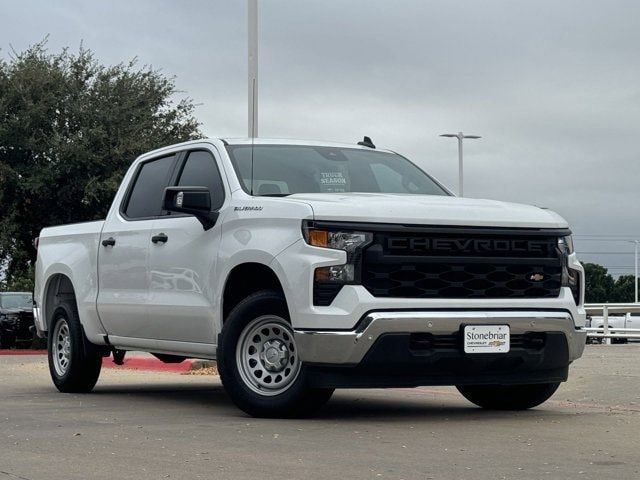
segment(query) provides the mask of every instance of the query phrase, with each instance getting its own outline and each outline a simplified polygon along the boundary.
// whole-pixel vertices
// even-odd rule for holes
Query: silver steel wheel
[[[57,323],[53,333],[52,352],[54,367],[57,375],[61,377],[65,375],[69,367],[71,359],[71,339],[69,327],[67,320],[63,318],[60,318]]]
[[[299,359],[292,329],[286,320],[280,317],[268,315],[259,317],[251,321],[243,330],[238,341],[236,352],[236,360],[241,378],[250,389],[263,396],[272,396],[280,394],[287,390],[296,379],[300,371],[301,363]]]

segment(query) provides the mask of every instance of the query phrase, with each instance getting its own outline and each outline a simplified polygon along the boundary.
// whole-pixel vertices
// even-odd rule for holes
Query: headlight
[[[568,258],[574,251],[573,240],[571,236],[558,237],[558,247],[562,256],[562,287],[569,287],[575,300],[576,305],[580,304],[581,287],[580,283],[580,275],[578,271],[570,268],[569,269]]]
[[[353,254],[359,248],[371,241],[371,234],[363,232],[331,231],[327,230],[315,229],[307,223],[303,229],[305,239],[309,245],[346,251],[349,254]]]
[[[568,235],[570,236],[559,237],[558,240],[558,246],[562,253],[563,252],[567,256],[573,253],[574,253],[574,246],[572,236]]]
[[[323,248],[328,248],[345,251],[347,254],[347,263],[340,265],[316,268],[314,278],[316,282],[322,282],[351,283],[358,280],[359,274],[358,270],[362,248],[371,242],[372,238],[372,234],[368,232],[329,230],[321,228],[315,228],[311,222],[305,222],[303,225],[303,232],[306,242],[310,245]]]
[[[317,226],[312,222],[304,221],[303,226],[303,236],[309,245],[322,248],[327,248],[345,251],[347,259],[345,264],[316,268],[314,274],[314,305],[326,306],[330,304],[338,293],[344,284],[358,284],[360,280],[360,268],[362,251],[372,240],[373,236],[371,232],[349,231],[335,228],[329,228],[322,226]]]

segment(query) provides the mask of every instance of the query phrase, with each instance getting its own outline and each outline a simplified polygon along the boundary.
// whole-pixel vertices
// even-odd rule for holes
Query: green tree
[[[82,48],[75,54],[66,49],[59,53],[48,53],[45,40],[20,53],[13,53],[8,60],[0,60],[0,274],[4,264],[5,288],[30,287],[35,256],[32,240],[44,226],[98,219],[105,216],[113,196],[126,170],[134,158],[143,152],[166,145],[200,137],[199,124],[193,115],[195,103],[189,98],[178,99],[174,79],[150,68],[137,66],[136,60],[112,66],[101,65],[90,50]]]
[[[619,303],[633,303],[635,300],[635,275],[624,275],[617,278],[615,282],[614,291],[611,301]]]
[[[606,268],[600,265],[591,263],[584,263],[586,288],[585,301],[587,303],[602,303],[613,302],[612,298],[615,290],[615,281]]]

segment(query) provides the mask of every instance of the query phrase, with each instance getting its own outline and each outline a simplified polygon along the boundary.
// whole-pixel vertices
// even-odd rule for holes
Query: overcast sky
[[[535,204],[553,208],[566,218],[577,235],[599,235],[599,242],[577,236],[576,243],[580,252],[630,252],[626,255],[582,254],[581,258],[612,266],[633,266],[632,244],[602,241],[603,236],[640,237],[640,2],[634,0],[474,1],[346,0],[260,0],[260,135],[266,137],[305,138],[354,142],[369,134],[376,144],[403,152],[450,187],[457,189],[457,152],[455,140],[438,138],[440,133],[461,131],[484,136],[465,144],[466,195]],[[56,51],[65,45],[76,49],[82,40],[104,64],[118,63],[133,57],[176,77],[177,86],[200,105],[196,112],[208,136],[247,136],[246,0],[177,1],[0,0],[0,55],[7,56],[10,46],[19,51],[49,35],[49,47]],[[633,272],[629,268],[613,270],[614,274]]]

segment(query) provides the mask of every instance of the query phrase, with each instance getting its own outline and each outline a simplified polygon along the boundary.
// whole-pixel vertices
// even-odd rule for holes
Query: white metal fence
[[[589,338],[603,339],[606,344],[611,343],[611,339],[640,339],[640,328],[621,327],[614,325],[610,325],[610,314],[624,314],[628,321],[631,314],[640,313],[640,303],[622,304],[608,303],[610,304],[585,304],[585,310],[589,316],[602,316],[602,327],[593,324],[585,329]]]

